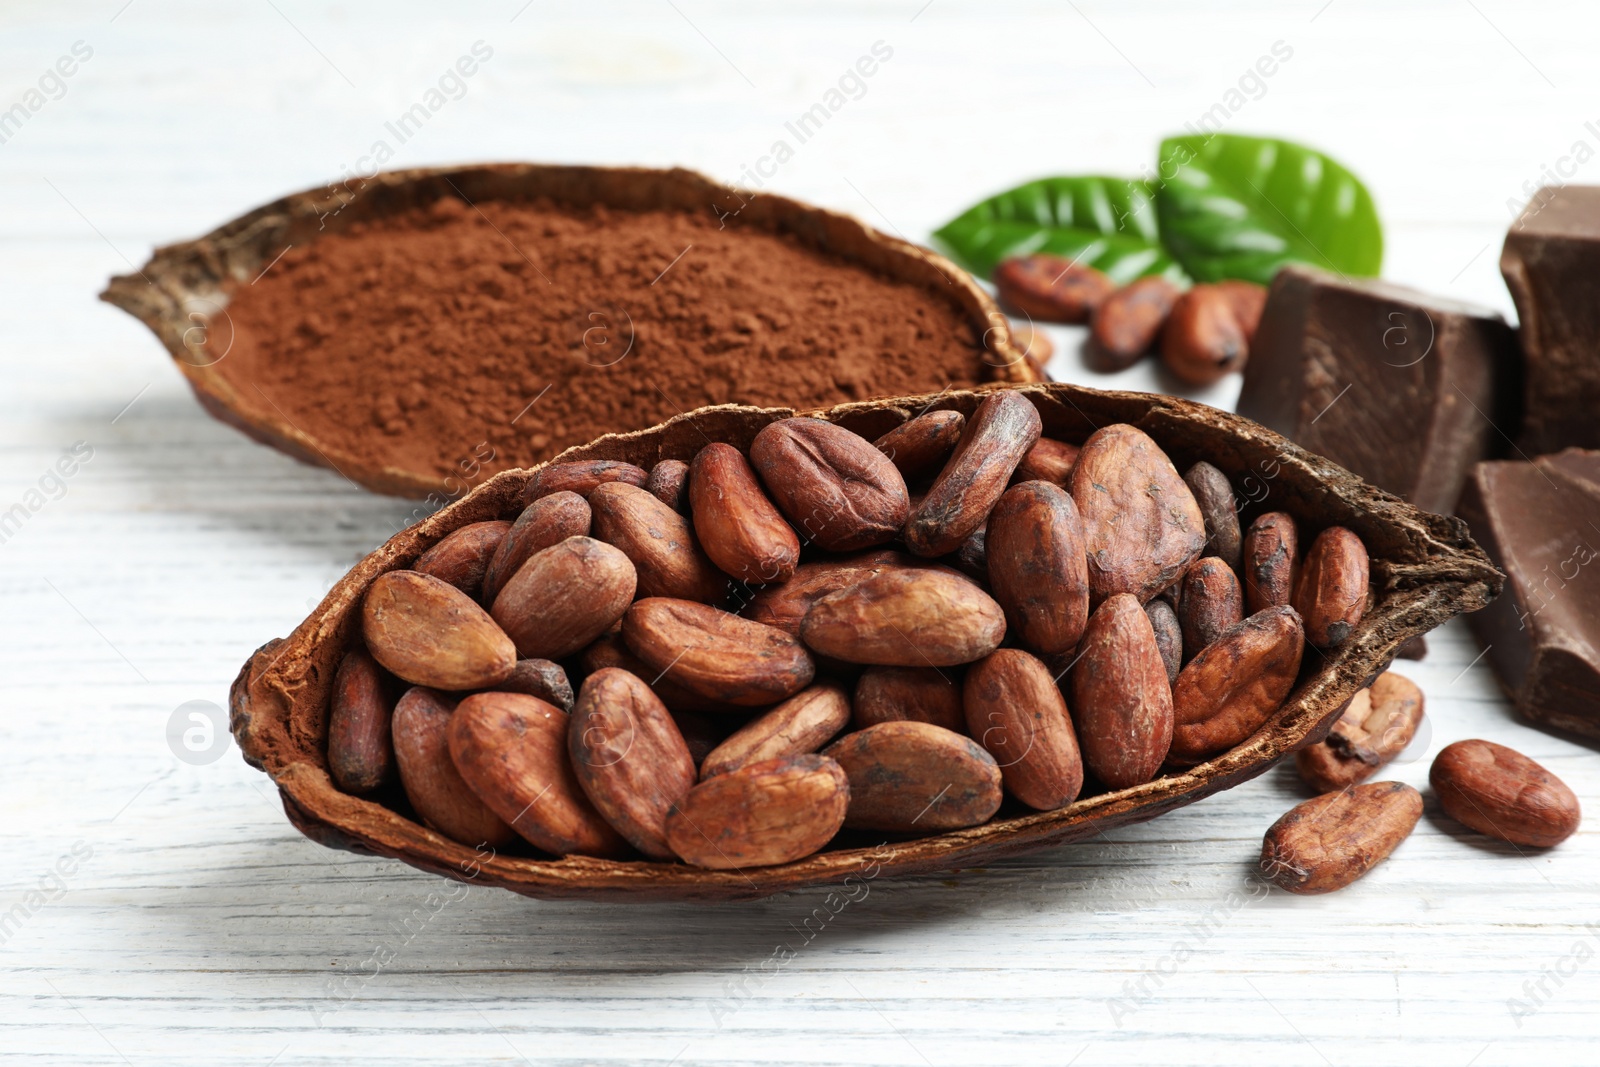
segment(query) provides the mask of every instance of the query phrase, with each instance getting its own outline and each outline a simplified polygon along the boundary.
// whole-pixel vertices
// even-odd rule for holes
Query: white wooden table
[[[533,902],[317,847],[291,830],[267,781],[224,747],[208,762],[183,762],[167,730],[202,701],[219,708],[238,665],[263,639],[287,633],[338,575],[407,517],[413,504],[364,495],[334,475],[298,465],[205,418],[144,328],[93,298],[108,276],[143,262],[153,244],[194,235],[273,196],[336,179],[476,40],[494,55],[389,165],[504,158],[690,165],[731,181],[878,40],[894,55],[768,185],[917,238],[978,196],[1046,172],[1133,172],[1152,159],[1157,139],[1208,111],[1277,40],[1294,54],[1228,127],[1300,138],[1330,150],[1370,181],[1389,226],[1388,276],[1510,310],[1494,264],[1503,230],[1529,182],[1581,143],[1596,149],[1595,11],[1577,2],[1157,4],[793,3],[765,15],[730,0],[522,5],[522,0],[385,10],[294,0],[217,5],[148,0],[10,4],[0,14],[0,109],[22,101],[60,57],[92,49],[0,145],[0,512],[23,502],[29,518],[0,545],[0,1060],[66,1064],[508,1062],[569,1063],[1594,1064],[1599,1020],[1600,832],[1590,828],[1549,854],[1527,855],[1467,834],[1430,810],[1412,838],[1365,882],[1320,900],[1263,892],[1250,878],[1262,831],[1302,794],[1288,768],[1153,823],[995,867],[921,879],[882,880],[805,943],[798,932],[821,891],[728,907],[626,907]],[[1600,755],[1516,723],[1463,627],[1451,625],[1411,674],[1427,691],[1430,732],[1393,776],[1423,787],[1429,757],[1451,739],[1487,736],[1546,762],[1600,814]],[[1144,368],[1111,380],[1087,374],[1068,345],[1052,372],[1091,384],[1160,385]],[[94,454],[59,486],[45,470],[79,440]],[[758,967],[782,943],[799,951],[775,974]],[[1600,182],[1600,162],[1573,161],[1570,177]],[[1231,404],[1236,383],[1206,399]]]

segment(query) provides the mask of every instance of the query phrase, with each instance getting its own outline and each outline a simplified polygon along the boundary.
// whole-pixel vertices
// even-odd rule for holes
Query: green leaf
[[[1161,233],[1166,246],[1190,275],[1201,282],[1237,278],[1268,284],[1281,265],[1294,260],[1350,275],[1375,276],[1381,267],[1383,246],[1381,226],[1370,193],[1352,173],[1321,152],[1282,140],[1219,134],[1169,138],[1160,145],[1160,179],[1155,194]]]
[[[986,279],[1003,258],[1040,252],[1063,256],[1100,269],[1120,284],[1146,274],[1164,274],[1180,284],[1188,279],[1159,242],[1153,193],[1148,182],[1120,178],[1088,176],[1046,178],[1029,182],[978,203],[934,233],[936,240],[965,268]]]

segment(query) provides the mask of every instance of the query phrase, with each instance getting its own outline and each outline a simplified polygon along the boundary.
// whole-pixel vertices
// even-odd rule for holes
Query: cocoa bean
[[[615,858],[627,854],[627,843],[598,813],[587,798],[569,762],[566,742],[569,715],[537,698],[519,694],[485,692],[462,699],[448,723],[449,753],[461,777],[483,803],[532,845],[557,857],[574,854]]]
[[[796,638],[780,629],[745,620],[702,604],[665,598],[644,598],[632,605],[623,617],[622,635],[629,649],[653,669],[700,696],[740,706],[759,706],[784,700],[809,685],[816,671],[810,655]]]
[[[795,571],[801,547],[797,536],[766,495],[746,458],[733,446],[715,442],[704,447],[691,462],[689,490],[694,529],[706,554],[727,574],[752,585],[786,581]]]
[[[482,589],[482,602],[492,605],[506,583],[531,556],[570,537],[589,535],[591,528],[592,510],[584,498],[570,491],[560,491],[543,497],[527,506],[515,521],[493,556],[485,573]]]
[[[789,418],[769,424],[756,435],[750,447],[750,460],[777,506],[804,538],[826,551],[853,551],[888,542],[900,533],[910,509],[905,480],[895,465],[866,439],[838,425],[814,418]]]
[[[1302,780],[1319,792],[1330,792],[1364,781],[1409,746],[1423,718],[1424,698],[1421,690],[1412,681],[1392,672],[1382,672],[1369,688],[1357,692],[1325,740],[1296,753],[1296,766]]]
[[[851,721],[850,699],[842,688],[830,683],[812,686],[765,712],[732,734],[704,759],[701,769],[701,779],[727,773],[745,765],[783,757],[815,752],[834,738]]]
[[[675,856],[666,839],[665,822],[669,810],[686,795],[695,782],[695,766],[685,741],[663,703],[639,677],[620,669],[605,669],[588,676],[581,688],[566,735],[571,765],[587,797],[606,822],[648,858],[671,859]]]
[[[1091,341],[1088,353],[1095,369],[1110,372],[1126,369],[1152,350],[1180,293],[1176,285],[1162,276],[1145,276],[1108,295],[1096,308],[1091,319]]]
[[[1088,617],[1089,595],[1088,572],[1083,533],[1076,504],[1068,491],[1049,481],[1028,481],[1012,487],[1000,499],[990,516],[986,538],[987,574],[995,599],[1004,609],[1010,633],[1026,647],[1047,656],[1066,652],[1078,644]]]
[[[996,268],[993,278],[1002,303],[1037,320],[1074,324],[1086,322],[1094,308],[1114,291],[1116,285],[1098,269],[1060,256],[1039,253],[1002,260]]]
[[[618,481],[641,487],[647,482],[647,472],[632,463],[602,460],[581,460],[546,464],[530,478],[521,495],[521,503],[524,507],[541,498],[557,492],[570,491],[584,498],[600,484]]]
[[[1006,632],[1004,613],[998,604],[971,581],[950,571],[929,569],[892,569],[816,602],[802,624],[800,636],[813,651],[847,662],[892,666],[948,666],[978,660],[998,647]]]
[[[1168,753],[1174,730],[1174,709],[1172,685],[1150,617],[1131,594],[1117,594],[1105,600],[1089,619],[1072,673],[1072,712],[1088,771],[1111,789],[1128,788],[1154,779]]]
[[[955,411],[934,411],[917,416],[879,437],[873,446],[888,457],[906,479],[912,479],[941,465],[960,440],[966,421],[965,416]]]
[[[1382,782],[1356,786],[1308,800],[1287,812],[1265,834],[1259,867],[1265,879],[1290,892],[1306,895],[1327,893],[1351,884],[1391,854],[1411,834],[1423,811],[1422,797],[1415,789],[1397,782]]]
[[[490,612],[510,636],[522,658],[560,659],[585,647],[616,623],[632,600],[638,579],[633,565],[619,549],[589,537],[571,537],[530,557],[508,582],[494,601]]]
[[[1204,521],[1194,497],[1160,447],[1143,432],[1127,424],[1112,424],[1095,432],[1085,444],[1073,473],[1071,493],[1078,507],[1085,537],[1091,598],[1094,604],[1115,593],[1131,593],[1142,603],[1177,581],[1205,547]]]
[[[822,752],[838,762],[849,782],[849,807],[843,824],[856,829],[928,833],[979,825],[993,816],[1002,801],[1002,773],[993,756],[971,739],[924,722],[886,722],[847,735]]]
[[[1216,284],[1233,311],[1247,346],[1252,344],[1268,298],[1268,290],[1266,286],[1242,280],[1230,279]]]
[[[1229,568],[1239,571],[1242,560],[1242,537],[1237,508],[1231,483],[1226,475],[1212,464],[1202,461],[1193,465],[1184,476],[1184,480],[1194,497],[1202,515],[1207,539],[1203,554],[1221,558]]]
[[[1183,647],[1190,658],[1196,656],[1228,629],[1243,619],[1243,603],[1238,581],[1232,569],[1219,557],[1203,557],[1190,566],[1182,581],[1182,593],[1177,609],[1177,615],[1182,629]]]
[[[656,694],[675,716],[706,714],[721,722],[726,721],[727,716],[747,714],[749,709],[721,701],[711,699],[691,691],[647,664],[628,649],[619,633],[602,636],[582,652],[581,665],[586,675],[611,666],[625,670],[645,680]],[[728,731],[723,730],[712,744],[719,743]]]
[[[513,524],[506,521],[485,521],[466,525],[452,532],[418,557],[411,569],[436,577],[459,589],[470,597],[478,597],[489,563]]]
[[[1248,355],[1248,341],[1230,295],[1215,285],[1201,284],[1193,287],[1176,300],[1161,333],[1161,358],[1173,375],[1192,387],[1210,385],[1230,373],[1242,369]]]
[[[1456,742],[1441,750],[1430,768],[1430,783],[1445,813],[1473,830],[1515,844],[1541,848],[1554,846],[1575,833],[1581,823],[1581,809],[1576,795],[1563,781],[1536,762],[1510,748],[1488,741],[1476,739]]]
[[[916,510],[908,518],[903,539],[914,555],[935,558],[955,551],[972,532],[981,526],[1005,489],[1017,465],[1039,439],[1042,423],[1037,410],[1025,396],[1012,390],[990,393],[978,406],[955,451]]]
[[[812,753],[757,762],[708,779],[693,788],[667,817],[666,830],[669,843],[680,858],[694,866],[722,870],[776,865],[796,861],[821,849],[842,827],[849,802],[849,786],[843,771],[835,761]]]
[[[536,697],[569,713],[574,704],[574,694],[565,671],[560,665],[545,659],[519,659],[512,674],[495,686],[495,691],[521,694]]]
[[[948,671],[929,667],[872,667],[865,671],[856,682],[852,707],[853,727],[859,730],[879,723],[897,721],[921,721],[962,734],[966,728],[960,675]]]
[[[335,675],[330,703],[328,750],[329,771],[336,785],[345,792],[355,795],[368,795],[377,791],[392,780],[396,772],[391,729],[393,706],[385,676],[377,662],[365,649],[355,648],[345,654]]]
[[[1046,481],[1065,488],[1069,486],[1071,474],[1081,450],[1079,446],[1047,438],[1041,437],[1020,461],[1012,476],[1011,485],[1034,480]]]
[[[955,563],[958,569],[971,578],[982,583],[989,580],[987,544],[988,526],[987,522],[974,531],[961,543],[955,554]]]
[[[1181,626],[1175,610],[1167,600],[1157,597],[1145,604],[1145,611],[1153,630],[1161,657],[1167,672],[1169,684],[1175,683],[1183,663],[1185,649],[1181,633]]]
[[[393,742],[400,781],[413,809],[426,825],[457,843],[472,848],[490,847],[500,849],[516,839],[516,833],[478,797],[459,773],[451,757],[447,735],[456,701],[446,694],[423,686],[409,689],[397,702],[393,717]]]
[[[1294,519],[1285,512],[1270,512],[1260,516],[1251,524],[1245,537],[1242,551],[1244,592],[1247,613],[1255,614],[1268,608],[1290,604],[1299,570],[1298,539]]]
[[[1336,647],[1345,641],[1364,615],[1368,595],[1369,561],[1365,546],[1357,535],[1344,527],[1334,526],[1323,530],[1313,542],[1298,576],[1293,602],[1305,622],[1306,638],[1315,647],[1324,649]]]
[[[1179,767],[1196,764],[1245,740],[1271,718],[1284,701],[1296,680],[1304,647],[1304,633],[1299,614],[1291,607],[1281,606],[1258,612],[1227,630],[1183,668],[1173,688],[1175,728],[1168,760]]]
[[[897,566],[913,566],[917,564],[911,557],[888,550],[879,550],[850,558],[811,562],[800,565],[789,581],[758,590],[743,613],[749,620],[777,627],[798,637],[805,616],[816,602],[829,595],[854,586],[874,575]]]
[[[597,487],[590,495],[588,503],[593,510],[593,533],[596,538],[618,548],[633,563],[637,576],[637,596],[661,596],[711,603],[722,601],[729,586],[728,580],[697,543],[688,520],[647,491],[624,483],[610,483]]]
[[[490,687],[508,676],[516,664],[516,650],[511,639],[488,613],[461,591],[438,578],[407,570],[396,570],[379,575],[369,587],[362,608],[362,631],[367,647],[377,661],[396,676],[412,684],[447,690],[464,690]]]
[[[689,513],[688,489],[689,467],[687,463],[674,459],[660,460],[650,469],[644,488],[662,502],[684,516]]]
[[[1074,801],[1083,787],[1083,760],[1067,706],[1049,669],[1035,656],[1017,649],[1000,649],[968,668],[963,689],[963,704],[969,732],[999,765],[1005,789],[1022,803],[1037,810],[1054,810]]]

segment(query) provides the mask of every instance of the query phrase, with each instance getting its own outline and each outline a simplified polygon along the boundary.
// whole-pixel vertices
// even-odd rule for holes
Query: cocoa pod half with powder
[[[963,703],[969,734],[993,756],[1001,770],[1004,786],[1015,798],[1034,810],[1052,811],[1075,800],[1082,788],[1084,767],[1077,736],[1066,704],[1049,669],[1037,657],[1018,649],[1000,649],[968,668],[963,689]]]
[[[643,680],[625,670],[605,669],[590,675],[583,684],[566,733],[567,751],[571,766],[584,793],[606,822],[647,857],[671,860],[675,855],[666,838],[665,823],[668,811],[685,796],[696,780],[695,766],[688,747],[666,707]]]
[[[1005,492],[990,515],[985,541],[986,572],[995,598],[1005,611],[1010,633],[1026,647],[1049,657],[1076,647],[1088,618],[1089,604],[1088,568],[1082,527],[1076,504],[1068,491],[1053,483],[1038,480],[1020,483]]]
[[[413,809],[425,824],[457,843],[474,848],[485,846],[500,849],[515,840],[518,834],[485,803],[458,772],[450,752],[447,732],[457,703],[450,695],[424,687],[414,687],[402,695],[395,708],[393,719],[393,741],[400,780]]]
[[[710,778],[691,789],[666,818],[667,839],[678,856],[693,866],[722,870],[767,866],[792,862],[816,852],[835,836],[845,821],[850,799],[849,781],[838,763],[824,756],[805,754],[757,762]]]
[[[1296,681],[1305,643],[1301,619],[1292,607],[1282,606],[1262,611],[1229,628],[1183,668],[1173,688],[1175,727],[1168,760],[1176,766],[1190,766],[1232,748],[1265,724],[1280,707]]]
[[[1292,893],[1307,895],[1331,892],[1351,884],[1391,854],[1411,834],[1423,811],[1422,797],[1414,788],[1397,782],[1382,782],[1356,786],[1305,801],[1280,818],[1265,834],[1260,861],[1260,872],[1268,881]]]
[[[1001,302],[1038,320],[1074,324],[1086,322],[1095,308],[1115,290],[1116,286],[1104,273],[1093,267],[1057,255],[1038,253],[1002,260],[995,269],[994,280]]]
[[[992,393],[981,402],[967,426],[956,450],[905,525],[905,542],[915,556],[935,557],[954,552],[967,537],[982,525],[1006,488],[1015,468],[1037,441],[1043,424],[1036,408],[1021,393],[1006,391]]]
[[[704,758],[700,772],[702,779],[726,773],[748,764],[789,756],[815,752],[835,738],[850,723],[851,707],[849,696],[838,685],[820,684],[811,687],[766,711],[733,733]]]
[[[1073,473],[1071,491],[1083,523],[1092,604],[1118,592],[1132,594],[1142,603],[1179,580],[1190,564],[1199,557],[1205,543],[1204,521],[1195,499],[1165,453],[1146,434],[1131,425],[1113,424],[1096,431],[1085,443]]]
[[[694,529],[703,549],[715,564],[727,574],[751,585],[786,581],[794,574],[800,553],[800,540],[767,496],[745,456],[729,444],[715,443],[704,446],[691,463],[689,490]]]
[[[800,641],[780,629],[740,618],[700,603],[662,598],[644,598],[633,604],[623,617],[622,635],[630,650],[656,671],[698,695],[738,706],[762,706],[790,698],[810,684],[815,674],[815,663]]]
[[[1323,530],[1314,541],[1306,556],[1297,579],[1293,602],[1305,622],[1306,640],[1317,648],[1328,649],[1342,644],[1360,621],[1366,607],[1370,566],[1367,550],[1358,536],[1344,527],[1334,526]]]
[[[592,511],[585,499],[572,491],[560,491],[543,497],[527,506],[515,521],[498,547],[485,572],[482,588],[482,601],[490,606],[509,579],[532,555],[574,536],[587,536],[591,531]]]
[[[632,463],[602,460],[583,460],[547,464],[531,477],[523,490],[521,502],[524,506],[556,492],[571,491],[585,498],[596,486],[609,482],[620,481],[643,488],[648,478],[647,472]]]
[[[390,782],[396,774],[392,735],[393,702],[382,668],[364,648],[356,648],[346,653],[335,675],[330,705],[328,757],[330,775],[342,791],[355,795],[370,795]]]
[[[801,626],[801,639],[815,652],[849,663],[890,666],[950,666],[971,662],[996,650],[1006,633],[1005,615],[999,604],[966,577],[939,568],[892,569],[815,603]]]
[[[1148,276],[1138,279],[1109,295],[1095,308],[1091,323],[1091,342],[1087,352],[1094,369],[1109,372],[1119,371],[1131,366],[1153,349],[1171,311],[1181,292],[1171,280],[1158,276]]]
[[[840,552],[859,550],[888,542],[899,534],[909,513],[909,499],[904,478],[896,466],[866,439],[838,425],[814,418],[790,418],[771,423],[757,434],[750,447],[750,460],[774,502],[801,535],[825,551]]]
[[[1219,557],[1203,557],[1189,567],[1182,581],[1182,592],[1176,611],[1181,627],[1184,651],[1191,658],[1200,653],[1223,633],[1243,619],[1243,601],[1238,581],[1232,569]]]
[[[928,667],[872,667],[865,671],[856,682],[852,707],[852,726],[858,730],[884,722],[901,721],[925,722],[959,733],[966,730],[960,675],[951,670]]]
[[[517,652],[512,640],[488,613],[464,593],[440,579],[408,570],[396,570],[379,575],[368,589],[362,607],[362,630],[367,648],[378,662],[404,681],[441,690],[466,690],[490,687],[508,676],[515,667]]]
[[[1271,512],[1259,516],[1251,525],[1244,539],[1242,551],[1242,575],[1247,615],[1291,603],[1299,570],[1298,536],[1294,519],[1285,512]]]
[[[933,411],[915,417],[881,436],[872,444],[896,466],[906,479],[916,478],[942,465],[961,438],[966,421],[965,416],[955,411]]]
[[[1002,772],[993,756],[971,739],[927,723],[903,721],[880,724],[846,735],[822,753],[838,762],[849,781],[849,807],[844,824],[852,828],[910,833],[928,833],[979,825],[993,816],[1002,801]]]
[[[632,602],[638,580],[633,564],[620,549],[589,537],[571,537],[530,557],[503,588],[493,603],[491,614],[515,643],[516,651],[525,658],[561,659],[585,647],[613,626]]]
[[[1131,787],[1153,779],[1166,759],[1174,731],[1173,686],[1150,618],[1131,594],[1116,594],[1106,599],[1090,617],[1071,676],[1072,708],[1085,763],[1092,774],[1112,790]]]
[[[644,489],[619,482],[602,485],[591,492],[588,503],[593,512],[593,534],[597,539],[617,547],[633,563],[637,576],[637,594],[645,597],[660,596],[715,604],[724,598],[729,585],[727,576],[719,570],[698,544],[687,519]]]
[[[1439,752],[1430,769],[1430,783],[1445,813],[1473,830],[1514,844],[1542,848],[1555,846],[1576,832],[1581,822],[1581,809],[1576,795],[1563,781],[1536,762],[1510,748],[1489,741],[1473,739],[1453,743]]]
[[[1384,672],[1366,689],[1357,692],[1324,741],[1296,752],[1296,767],[1301,779],[1318,792],[1334,791],[1365,781],[1409,746],[1423,718],[1424,698],[1421,689],[1408,679],[1393,672]]]
[[[461,777],[484,804],[532,845],[557,857],[572,854],[611,857],[626,855],[628,843],[601,817],[584,794],[567,755],[568,714],[536,698],[518,694],[490,692],[467,697],[458,705],[447,726],[450,756]]]
[[[488,521],[469,524],[452,532],[418,557],[411,569],[438,578],[454,586],[471,597],[479,596],[488,566],[512,526],[509,521]]]

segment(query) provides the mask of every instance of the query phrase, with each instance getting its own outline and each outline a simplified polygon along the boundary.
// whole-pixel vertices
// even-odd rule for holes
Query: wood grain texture
[[[1521,855],[1443,820],[1431,800],[1415,835],[1364,881],[1323,899],[1259,896],[1247,880],[1267,825],[1305,795],[1285,767],[1219,797],[1095,841],[938,878],[877,879],[835,914],[820,889],[738,906],[641,908],[528,901],[315,846],[290,828],[266,779],[228,751],[201,767],[177,761],[164,736],[169,716],[187,700],[222,703],[237,664],[266,637],[287,632],[352,563],[419,512],[277,455],[206,418],[147,331],[93,295],[159,244],[201,233],[252,205],[336,176],[480,36],[497,50],[478,78],[396,154],[395,166],[510,158],[690,166],[733,181],[877,39],[895,56],[772,180],[772,187],[918,239],[969,201],[1036,173],[1138,171],[1160,136],[1205,113],[1279,37],[1296,53],[1229,127],[1313,140],[1368,179],[1389,223],[1389,277],[1510,310],[1493,262],[1509,215],[1504,203],[1587,132],[1600,75],[1590,60],[1596,15],[1578,4],[1446,4],[1265,6],[962,4],[797,7],[773,28],[725,0],[632,9],[471,6],[457,23],[421,6],[375,17],[299,0],[232,8],[138,0],[124,11],[23,3],[1,13],[6,107],[79,38],[96,54],[0,151],[0,174],[13,208],[0,217],[0,513],[18,501],[74,440],[92,444],[95,457],[0,547],[0,919],[42,886],[49,897],[0,942],[0,1061],[52,1065],[511,1063],[1107,1064],[1591,1064],[1600,1021],[1600,832],[1587,828],[1551,853]],[[1462,626],[1447,627],[1422,663],[1399,665],[1428,695],[1423,755],[1385,773],[1425,790],[1427,759],[1452,739],[1484,736],[1537,758],[1600,813],[1600,755],[1515,722]],[[1148,363],[1108,377],[1081,369],[1074,330],[1054,329],[1056,377],[1127,389],[1162,385]],[[1019,39],[1038,43],[1040,62],[1005,64],[1006,79],[959,76]],[[92,851],[58,891],[46,875],[78,843]],[[1543,1005],[1517,1021],[1506,1004],[1543,979]],[[1142,986],[1147,997],[1115,1019],[1107,1002]],[[951,115],[981,117],[989,153]],[[1230,407],[1236,380],[1197,395]],[[289,19],[354,82],[355,90],[284,20]],[[1580,943],[1594,956],[1552,979]],[[695,28],[757,84],[754,92]],[[796,955],[762,970],[780,944]],[[1574,180],[1600,182],[1599,159]]]

